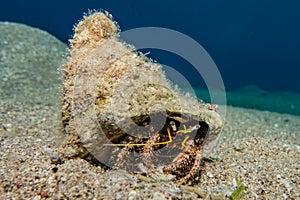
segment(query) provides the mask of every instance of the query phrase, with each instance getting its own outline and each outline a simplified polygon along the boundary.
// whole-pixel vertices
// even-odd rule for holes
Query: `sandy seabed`
[[[237,178],[246,187],[243,199],[300,199],[300,146],[299,136],[300,118],[296,116],[232,107],[227,107],[227,115],[225,125],[217,146],[209,155],[218,160],[211,162],[205,162],[200,177],[200,183],[192,187],[182,187],[166,180],[141,179],[141,177],[122,171],[111,170],[106,172],[101,167],[96,167],[81,159],[68,160],[61,164],[53,164],[53,157],[63,137],[59,130],[59,113],[56,105],[26,105],[5,101],[1,101],[0,109],[1,113],[0,142],[0,199],[41,199],[45,198],[56,199],[176,199],[202,199],[206,194],[208,199],[227,199],[237,187]]]
[[[162,179],[158,180],[148,177],[131,174],[121,170],[104,171],[101,167],[94,166],[82,159],[67,160],[60,164],[59,159],[56,154],[57,148],[63,140],[63,134],[61,133],[60,104],[59,90],[61,83],[58,67],[64,62],[67,46],[46,32],[20,24],[0,22],[0,71],[0,199],[137,199],[227,199],[237,188],[240,181],[245,188],[243,199],[300,199],[300,117],[291,115],[233,107],[227,107],[227,115],[223,131],[216,148],[207,155],[215,158],[213,162],[204,162],[199,179],[199,184],[189,187],[177,185],[170,181]],[[270,101],[263,101],[272,103],[274,99],[271,95]],[[252,92],[248,99],[253,99]],[[288,104],[282,101],[282,105]]]

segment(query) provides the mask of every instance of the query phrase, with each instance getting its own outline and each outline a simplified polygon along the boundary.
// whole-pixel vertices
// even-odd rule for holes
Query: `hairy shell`
[[[155,154],[158,147],[173,147],[168,142],[168,130],[172,132],[174,140],[178,130],[182,130],[187,127],[204,124],[207,128],[201,135],[202,145],[213,140],[219,135],[222,125],[221,118],[215,110],[211,109],[211,105],[202,103],[195,98],[185,95],[174,89],[165,76],[160,65],[154,62],[135,50],[132,46],[120,41],[118,26],[107,13],[97,12],[87,15],[75,28],[75,33],[71,42],[69,61],[63,65],[64,73],[64,82],[62,98],[62,110],[64,130],[66,137],[60,149],[60,155],[65,158],[81,157],[95,164],[101,163],[110,167],[114,166],[118,161],[121,148],[134,149],[135,155],[145,153],[147,144],[151,145],[151,138],[157,137],[154,142],[156,146],[152,150]],[[189,137],[196,141],[195,137],[199,139],[199,131],[191,131]],[[179,152],[183,150],[180,142],[173,142],[174,146]],[[128,159],[123,165],[126,169],[126,163],[130,164]],[[185,137],[177,136],[178,141]],[[140,164],[136,161],[135,168]]]

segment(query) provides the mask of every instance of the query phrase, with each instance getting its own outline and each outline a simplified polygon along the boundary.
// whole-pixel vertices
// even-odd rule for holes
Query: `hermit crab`
[[[105,144],[108,146],[116,146],[120,148],[115,151],[121,153],[117,155],[116,164],[117,167],[126,166],[127,168],[132,170],[142,166],[150,169],[161,165],[163,173],[174,175],[174,182],[185,183],[192,180],[199,171],[202,157],[201,152],[201,148],[209,131],[209,127],[207,123],[203,121],[197,121],[195,116],[194,118],[183,116],[179,113],[168,113],[167,117],[158,114],[151,117],[156,117],[161,119],[165,119],[165,121],[162,129],[158,131],[152,136],[146,138],[132,136],[125,133],[120,137],[116,138],[112,138],[112,144]],[[140,124],[144,127],[149,125],[150,118],[146,117]],[[135,132],[135,129],[128,132]]]
[[[70,42],[71,46],[69,60],[62,67],[64,71],[64,84],[62,94],[62,114],[63,130],[66,136],[65,140],[59,149],[61,156],[65,158],[79,157],[85,159],[94,164],[104,165],[111,169],[120,168],[135,172],[145,169],[152,171],[161,170],[163,174],[172,175],[175,182],[186,183],[194,179],[200,169],[203,148],[216,139],[220,133],[222,125],[221,117],[216,111],[216,106],[201,102],[187,94],[180,93],[167,79],[160,65],[138,52],[131,46],[121,41],[118,27],[109,14],[101,12],[94,12],[86,16],[75,28],[74,38]]]

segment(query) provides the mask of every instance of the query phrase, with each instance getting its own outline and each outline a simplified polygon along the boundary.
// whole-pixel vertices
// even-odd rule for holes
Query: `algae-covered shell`
[[[109,144],[126,142],[122,138],[125,134],[139,137],[139,143],[155,134],[164,128],[167,119],[175,118],[179,123],[180,120],[204,122],[208,125],[209,129],[206,140],[211,141],[218,136],[221,130],[222,122],[220,117],[215,111],[210,109],[208,104],[201,103],[195,98],[185,95],[174,89],[165,76],[160,65],[152,61],[136,51],[133,47],[120,41],[118,27],[106,13],[96,12],[85,17],[75,28],[75,33],[71,42],[70,56],[68,61],[64,66],[64,83],[62,101],[63,107],[63,122],[66,139],[60,148],[60,155],[66,158],[79,157],[84,158],[94,163],[103,163],[107,165],[113,165],[112,155],[115,151]]]

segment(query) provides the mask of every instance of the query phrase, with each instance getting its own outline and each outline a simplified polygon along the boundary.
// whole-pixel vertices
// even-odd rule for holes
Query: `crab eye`
[[[170,121],[169,123],[172,128],[173,131],[176,131],[177,129],[176,125],[174,121]]]
[[[200,129],[201,126],[198,124],[194,126],[193,129],[193,130],[197,130]]]

